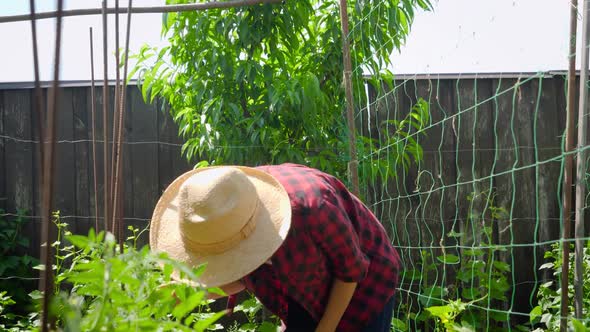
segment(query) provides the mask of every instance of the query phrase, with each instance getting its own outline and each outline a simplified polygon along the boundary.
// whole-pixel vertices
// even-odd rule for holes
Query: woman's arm
[[[328,302],[324,313],[316,329],[316,332],[331,332],[335,331],[341,319],[353,296],[355,290],[357,286],[357,282],[346,282],[336,279],[335,278],[329,295]]]

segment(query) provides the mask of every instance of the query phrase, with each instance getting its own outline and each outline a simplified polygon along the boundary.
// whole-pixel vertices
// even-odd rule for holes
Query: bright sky
[[[530,72],[567,69],[569,30],[569,0],[438,0],[434,12],[418,14],[407,42],[399,54],[394,55],[394,74],[440,73]],[[62,80],[86,80],[90,78],[89,27],[94,28],[95,62],[95,77],[102,80],[102,37],[101,16],[65,17],[62,44],[62,69],[60,74]],[[30,81],[34,79],[30,22],[0,23],[0,39],[3,50],[0,54],[0,82]],[[132,16],[130,50],[138,50],[141,44],[162,45],[166,42],[160,39],[161,14],[138,14]],[[52,79],[53,50],[55,37],[55,20],[38,20],[41,80]],[[0,0],[0,16],[29,13],[29,0]],[[65,0],[65,8],[100,8],[101,0]],[[38,11],[54,10],[55,0],[36,0]],[[110,14],[109,54],[114,54],[114,16]],[[134,0],[134,6],[162,5],[165,0]],[[126,15],[120,15],[120,44],[124,47]],[[109,77],[114,78],[114,57],[110,57]],[[126,6],[127,1],[120,0],[120,4]]]

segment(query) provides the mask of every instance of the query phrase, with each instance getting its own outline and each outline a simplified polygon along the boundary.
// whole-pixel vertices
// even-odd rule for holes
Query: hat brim
[[[166,252],[172,258],[193,267],[206,264],[203,274],[199,278],[198,283],[205,287],[218,287],[238,280],[252,272],[267,261],[281,245],[286,237],[291,223],[291,207],[289,197],[283,186],[273,177],[267,173],[250,167],[234,166],[218,166],[222,167],[234,167],[244,172],[253,184],[259,199],[259,203],[254,216],[256,224],[254,231],[237,245],[223,253],[209,255],[191,251],[184,244],[180,233],[177,196],[181,185],[194,174],[204,171],[213,167],[200,168],[185,173],[172,182],[165,191],[156,205],[152,218],[150,228],[150,246],[152,250]]]

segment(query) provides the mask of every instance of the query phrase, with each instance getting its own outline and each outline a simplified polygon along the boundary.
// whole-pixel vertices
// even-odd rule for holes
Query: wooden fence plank
[[[481,228],[486,221],[492,226],[491,221],[486,220],[487,204],[488,196],[492,195],[489,180],[476,181],[476,179],[484,178],[490,175],[493,161],[493,143],[491,102],[482,102],[491,96],[491,87],[484,81],[470,79],[457,81],[456,95],[459,115],[455,124],[457,135],[457,149],[458,153],[457,164],[457,183],[465,183],[458,186],[457,204],[458,208],[458,216],[455,231],[462,233],[462,246],[477,246],[483,241]]]
[[[376,189],[380,191],[380,200],[388,202],[387,208],[388,212],[383,221],[386,225],[389,224],[392,228],[392,240],[398,245],[402,247],[407,247],[412,246],[411,238],[415,238],[419,231],[416,224],[407,219],[414,217],[415,201],[419,200],[410,196],[413,191],[413,180],[412,175],[416,176],[414,172],[405,171],[402,167],[397,167],[397,177],[393,178],[385,185],[381,185],[382,189]],[[402,82],[396,81],[394,90],[384,99],[385,103],[385,107],[388,107],[388,119],[391,120],[401,121],[409,112],[412,102],[411,98],[414,94],[413,90],[413,81],[406,81]],[[406,250],[401,256],[408,269],[420,269],[415,264],[420,254],[418,250],[415,248]],[[396,131],[396,126],[390,125],[387,129],[388,134],[392,134]],[[395,147],[390,147],[388,153],[395,153]]]
[[[558,105],[564,99],[557,96],[566,96],[563,92],[563,80],[559,78],[553,79],[544,79],[538,82],[542,85],[534,117],[536,121],[536,137],[534,142],[538,149],[537,162],[544,161],[561,155],[562,137],[564,130],[566,110],[565,104]],[[545,242],[555,240],[560,237],[560,210],[559,205],[561,200],[560,181],[559,175],[561,167],[561,160],[539,165],[535,171],[538,172],[536,185],[537,191],[537,206],[538,212],[537,219],[538,225],[537,242]],[[537,260],[537,269],[543,261],[544,253],[552,248],[548,246],[539,246],[535,248]],[[552,278],[549,271],[543,270],[543,279]]]
[[[357,137],[358,140],[365,140],[380,141],[385,138],[381,137],[388,126],[389,114],[389,108],[384,103],[386,97],[379,98],[383,96],[383,92],[378,92],[376,87],[369,85],[368,90],[369,98],[372,102],[360,111],[356,126],[358,130]],[[381,220],[385,220],[384,216],[387,203],[381,200],[383,184],[381,179],[377,178],[375,182],[369,181],[360,184],[360,199],[371,206],[374,214]],[[370,177],[371,172],[366,166],[371,164],[374,160],[379,159],[382,155],[379,151],[372,151],[362,148],[357,150],[359,163],[359,178],[364,179]],[[382,88],[391,93],[384,84]],[[377,148],[382,148],[382,145],[378,145]],[[382,158],[387,158],[384,153]]]
[[[103,133],[104,124],[103,121],[103,87],[96,87],[95,96],[95,118],[96,148],[96,161],[97,191],[98,197],[94,197],[91,201],[91,207],[92,215],[95,215],[95,204],[98,204],[99,226],[100,231],[104,230],[104,163],[104,148],[105,144],[109,144],[109,149],[111,149],[112,135],[112,130],[109,130],[110,134],[105,141]],[[109,87],[109,104],[107,108],[109,115],[110,128],[112,128],[112,114],[114,98],[114,87]],[[88,118],[91,119],[91,110],[88,108]],[[94,176],[93,170],[91,170],[89,175]],[[91,135],[91,128],[89,128],[89,135]],[[109,173],[110,171],[110,164],[109,166]]]
[[[416,202],[415,211],[408,222],[417,224],[419,237],[410,240],[411,245],[422,249],[415,249],[411,259],[418,259],[421,280],[419,287],[414,287],[414,291],[425,294],[431,294],[433,298],[439,296],[435,289],[442,289],[447,286],[446,276],[453,275],[450,267],[439,263],[438,258],[447,251],[442,248],[445,244],[447,232],[444,213],[440,209],[440,203],[445,192],[439,188],[443,187],[442,178],[441,159],[454,164],[454,158],[440,150],[445,148],[440,146],[448,145],[450,137],[452,143],[453,137],[445,132],[445,115],[440,103],[439,97],[445,99],[451,95],[444,93],[440,95],[438,81],[423,80],[415,82],[416,100],[421,98],[428,103],[431,116],[424,132],[415,136],[416,141],[424,148],[423,159],[417,162],[412,168],[417,168],[416,185],[413,195],[418,193]],[[425,306],[440,305],[440,301],[432,300],[426,302],[423,298],[421,304]],[[432,269],[424,270],[429,267],[437,267]],[[418,330],[417,326],[411,330]]]
[[[87,168],[88,198],[88,215],[87,223],[89,227],[95,228],[96,218],[98,218],[98,226],[99,228],[94,231],[98,231],[102,229],[101,211],[98,211],[98,216],[97,213],[96,204],[101,202],[100,198],[101,192],[100,180],[97,177],[97,187],[95,192],[94,173],[95,162],[98,175],[102,172],[98,161],[101,144],[100,142],[101,136],[97,128],[95,128],[95,135],[96,142],[95,147],[97,160],[94,160],[93,153],[92,133],[93,128],[92,115],[92,103],[94,103],[95,111],[95,122],[102,121],[102,116],[99,117],[99,110],[102,111],[99,107],[98,101],[102,102],[102,95],[99,95],[99,88],[95,87],[95,97],[93,101],[89,87],[86,91],[86,107],[80,111],[84,112],[85,116],[78,113],[81,119],[86,118],[86,133],[84,134],[80,132],[77,134],[86,136],[88,140],[87,149],[87,156],[86,161],[88,169]],[[83,148],[79,151],[83,154]],[[93,126],[97,126],[96,122]]]
[[[425,150],[432,151],[436,157],[435,172],[435,178],[437,182],[435,189],[439,192],[439,199],[432,207],[433,211],[438,211],[438,220],[432,220],[432,222],[441,224],[440,234],[441,238],[438,241],[438,245],[446,247],[444,253],[458,255],[458,251],[452,247],[458,244],[457,238],[449,237],[448,235],[452,229],[455,220],[456,210],[454,204],[450,204],[455,200],[457,188],[453,185],[457,175],[456,170],[456,136],[453,127],[453,123],[452,116],[456,114],[455,102],[455,82],[452,80],[436,80],[436,103],[431,105],[431,111],[432,123],[437,124],[433,129],[437,127],[439,128],[432,134],[428,132],[427,137],[433,136],[433,145],[425,147]],[[442,277],[446,279],[440,284],[447,284],[454,280],[456,267],[441,266],[441,268],[445,273]],[[440,133],[436,137],[436,131]]]
[[[152,211],[159,197],[158,186],[158,145],[154,143],[158,141],[157,111],[154,105],[146,106],[143,102],[142,98],[137,89],[133,89],[134,93],[130,93],[129,98],[130,103],[133,128],[129,137],[132,142],[151,142],[147,144],[135,144],[131,146],[131,153],[129,157],[131,161],[132,176],[133,182],[133,216],[137,218],[143,218],[147,219],[151,218]],[[147,224],[144,222],[139,222],[136,226],[143,228]]]
[[[104,191],[104,179],[103,164],[104,160],[103,155],[104,144],[103,133],[103,100],[102,96],[103,92],[103,87],[96,87],[95,90],[95,100],[94,98],[95,110],[94,127],[96,143],[96,159],[94,160],[90,156],[90,160],[96,164],[96,176],[97,180],[96,197],[94,194],[94,188],[92,189],[93,193],[91,195],[92,198],[90,202],[91,215],[97,217],[99,227],[97,231],[104,230],[104,209],[103,211],[104,201],[103,193]],[[92,178],[92,182],[94,182],[94,165],[89,169],[89,174]],[[90,107],[87,111],[87,116],[92,122],[92,115]],[[92,137],[92,126],[89,129],[89,136]],[[95,215],[97,211],[99,215]]]
[[[73,139],[77,143],[73,144],[74,152],[74,163],[75,187],[75,215],[81,217],[76,219],[75,225],[73,229],[79,234],[87,234],[88,228],[95,228],[95,220],[91,217],[95,214],[90,208],[90,198],[93,193],[93,180],[90,176],[90,171],[89,171],[92,153],[90,140],[91,136],[91,128],[88,114],[90,94],[89,89],[81,88],[72,88],[72,95],[73,121]]]
[[[158,193],[162,193],[178,174],[175,174],[172,163],[173,156],[176,149],[174,146],[166,143],[173,143],[176,136],[174,123],[170,115],[166,111],[166,113],[159,109],[154,112],[157,112],[158,132],[158,141],[161,142],[158,146],[158,168],[159,172],[158,181]],[[160,102],[158,102],[158,108],[161,107]],[[180,150],[178,150],[178,155],[180,155]]]
[[[36,185],[33,176],[33,155],[35,146],[32,142],[31,122],[32,94],[31,90],[16,90],[5,93],[3,102],[4,106],[4,134],[10,138],[5,140],[5,194],[7,199],[5,207],[8,213],[17,213],[22,212],[29,215],[33,214],[34,198],[33,189]],[[26,227],[24,232],[31,241],[31,255],[39,255],[39,239],[40,219],[34,218]]]
[[[535,145],[533,139],[533,125],[539,87],[539,79],[534,79],[522,85],[518,95],[517,115],[515,119],[517,128],[516,135],[519,147],[518,152],[518,167],[526,167],[522,170],[514,173],[516,177],[515,198],[512,225],[514,244],[531,244],[531,246],[519,247],[514,252],[514,258],[516,262],[530,262],[521,266],[513,265],[513,268],[518,268],[518,273],[513,281],[516,288],[513,292],[515,299],[513,304],[519,311],[529,313],[533,306],[530,296],[534,286],[536,271],[535,264],[532,264],[531,258],[539,260],[535,255],[534,239],[530,236],[536,233],[537,219],[535,200]]]
[[[59,105],[56,111],[56,119],[57,125],[56,140],[63,142],[56,144],[55,154],[54,193],[54,210],[59,211],[61,216],[71,216],[75,215],[76,197],[76,181],[74,153],[74,146],[73,141],[74,137],[73,122],[74,124],[73,115],[74,111],[73,102],[73,93],[72,89],[61,89],[59,97]],[[69,229],[78,231],[77,218],[69,218],[62,220],[69,224]]]
[[[174,178],[192,169],[197,161],[193,161],[189,162],[185,157],[181,155],[181,149],[184,142],[178,135],[178,126],[172,121],[172,128],[169,129],[171,134],[171,142],[174,144],[170,146],[170,150],[171,154],[169,157],[172,162],[172,173]],[[166,117],[171,120],[172,116],[168,113],[166,113]]]
[[[501,79],[493,83],[493,90],[495,95],[494,104],[494,116],[496,120],[494,123],[494,132],[496,148],[494,173],[496,174],[510,171],[514,167],[516,158],[515,154],[517,145],[513,132],[512,118],[516,116],[517,110],[515,100],[518,90],[513,89],[518,80],[512,79]],[[498,175],[494,177],[494,187],[497,194],[495,203],[499,208],[503,208],[508,212],[513,211],[512,204],[514,197],[515,184],[512,179],[512,173]],[[514,267],[513,254],[514,250],[509,245],[511,244],[512,224],[510,220],[497,220],[497,238],[498,244],[507,246],[507,252],[503,252],[499,255],[502,260]],[[506,310],[515,308],[507,301],[504,308]],[[508,298],[512,299],[513,295],[509,294]]]
[[[413,219],[419,225],[421,234],[419,246],[424,246],[433,259],[442,254],[440,250],[436,250],[440,243],[440,239],[444,237],[443,232],[444,224],[438,222],[440,214],[438,210],[438,206],[442,192],[434,189],[440,186],[440,182],[436,180],[439,173],[438,166],[438,153],[430,148],[441,142],[442,127],[440,125],[430,126],[433,121],[429,121],[428,128],[428,135],[420,134],[416,135],[416,140],[419,145],[429,147],[428,151],[423,153],[423,159],[416,163],[417,171],[416,188],[420,193]],[[422,81],[417,81],[415,86],[416,94],[416,100],[421,99],[428,103],[430,110],[436,102],[436,83],[429,80]],[[437,284],[442,281],[443,278],[437,273],[428,279]],[[435,107],[436,119],[440,119],[440,115]],[[427,264],[432,262],[423,262]]]
[[[507,173],[496,177],[495,181],[497,189],[497,202],[498,206],[505,209],[510,215],[510,220],[498,222],[499,226],[499,242],[510,247],[504,258],[514,269],[518,269],[513,275],[510,308],[515,311],[526,312],[530,311],[529,297],[532,287],[530,283],[534,278],[535,273],[533,264],[518,264],[518,262],[530,261],[534,253],[533,246],[521,247],[514,247],[515,244],[533,243],[530,235],[534,233],[535,217],[535,210],[533,193],[535,188],[534,167],[530,167],[534,162],[532,135],[534,96],[532,92],[537,86],[535,82],[528,82],[519,87],[520,81],[504,80],[501,84],[500,92],[509,88],[509,92],[498,97],[498,109],[497,143],[498,148],[496,173],[503,172]],[[513,171],[515,167],[526,167],[520,171]]]
[[[0,154],[0,209],[5,211],[8,198],[6,195],[6,171],[5,152],[4,154],[5,146],[5,138],[2,136],[5,136],[4,121],[5,110],[4,101],[4,95],[7,93],[4,91],[0,91]],[[4,218],[1,215],[0,218]]]
[[[123,187],[124,196],[120,198],[124,204],[124,209],[123,214],[125,218],[140,218],[147,213],[151,213],[151,211],[144,212],[135,210],[135,194],[134,178],[135,170],[133,162],[133,145],[129,143],[133,142],[133,133],[135,129],[134,116],[134,100],[133,96],[140,92],[136,87],[127,87],[127,92],[125,110],[125,125],[123,133],[123,141],[128,143],[123,146]],[[125,219],[123,233],[128,234],[127,226],[138,227],[141,231],[145,226],[147,222],[132,219]],[[139,240],[139,246],[146,244],[148,238],[146,233],[144,239]]]
[[[32,172],[33,180],[32,197],[33,203],[30,209],[30,214],[35,216],[41,216],[42,212],[41,208],[42,200],[41,194],[42,188],[40,181],[42,170],[42,162],[40,159],[40,151],[43,139],[38,136],[37,129],[39,120],[44,121],[34,114],[35,92],[33,88],[31,91],[31,134],[32,140],[36,141],[32,146]],[[47,105],[47,89],[41,89],[41,95],[44,101],[42,105]],[[46,113],[46,109],[42,110],[43,115]],[[37,221],[41,221],[40,217]],[[44,128],[43,122],[42,124],[43,128]]]

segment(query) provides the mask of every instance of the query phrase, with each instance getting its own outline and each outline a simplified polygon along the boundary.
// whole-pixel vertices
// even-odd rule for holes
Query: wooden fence
[[[124,212],[126,224],[144,228],[147,224],[159,195],[176,176],[189,169],[189,165],[180,155],[182,143],[177,136],[177,128],[169,115],[159,110],[160,105],[145,105],[136,86],[129,86],[126,108],[124,158]],[[60,212],[63,221],[69,224],[71,231],[84,234],[95,224],[96,206],[94,191],[94,181],[90,92],[89,87],[68,87],[61,90],[58,124],[55,184],[55,206]],[[15,214],[21,211],[33,217],[26,234],[30,236],[32,253],[38,253],[40,234],[40,199],[37,175],[40,165],[36,152],[38,146],[32,109],[34,91],[30,89],[0,90],[0,207],[8,214]],[[102,216],[103,169],[102,118],[102,88],[96,88],[96,148],[99,216]],[[110,93],[112,103],[114,90],[111,86]],[[144,243],[148,237],[143,237]]]
[[[400,247],[406,269],[417,269],[417,256],[420,250],[430,250],[436,256],[445,250],[455,252],[482,241],[481,224],[490,222],[495,243],[505,245],[509,250],[501,254],[514,270],[512,311],[527,312],[531,304],[530,293],[544,276],[537,271],[550,241],[559,238],[560,216],[561,143],[565,125],[565,81],[563,76],[547,75],[543,77],[486,77],[412,78],[395,81],[396,88],[381,98],[370,89],[371,105],[360,114],[358,128],[363,135],[378,138],[383,134],[380,124],[385,120],[400,119],[420,97],[429,102],[432,119],[423,134],[416,135],[424,151],[424,157],[417,167],[386,183],[376,183],[363,194],[390,231],[396,245]],[[191,167],[180,155],[181,143],[177,136],[177,128],[168,114],[160,111],[160,105],[145,105],[136,87],[130,86],[126,106],[124,184],[125,189],[124,212],[126,223],[142,228],[146,226],[159,195],[175,177]],[[91,137],[90,89],[86,87],[67,87],[62,90],[59,110],[55,205],[73,232],[84,233],[94,224],[96,203],[93,184],[94,178]],[[21,210],[33,217],[27,233],[31,239],[31,251],[38,254],[40,201],[36,174],[40,164],[35,154],[38,147],[32,110],[33,90],[29,88],[0,90],[0,206],[9,217]],[[494,193],[494,206],[505,210],[510,215],[508,219],[487,220],[485,216],[490,206],[482,193]],[[98,87],[95,100],[97,140],[102,137],[102,95]],[[467,234],[461,241],[447,236],[450,230]],[[97,162],[102,167],[102,141],[97,144]],[[99,197],[102,197],[102,168],[97,173]],[[375,158],[377,155],[361,155],[360,158]]]

